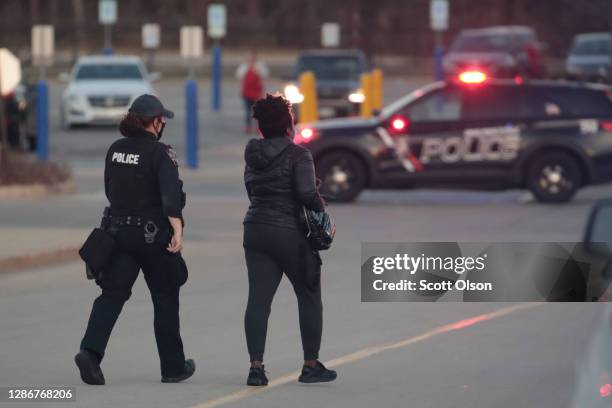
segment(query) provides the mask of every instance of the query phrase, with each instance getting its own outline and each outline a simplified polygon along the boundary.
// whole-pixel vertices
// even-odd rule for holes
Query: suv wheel
[[[366,186],[367,169],[359,158],[350,152],[342,151],[338,151],[326,154],[317,161],[316,167],[317,177],[322,180],[322,184],[320,188],[320,192],[328,201],[343,202],[349,202],[354,200]]]
[[[579,188],[581,184],[581,171],[578,162],[570,155],[564,152],[548,152],[536,156],[529,166],[527,172],[527,185],[538,201],[551,203],[558,202],[565,202],[570,200]]]

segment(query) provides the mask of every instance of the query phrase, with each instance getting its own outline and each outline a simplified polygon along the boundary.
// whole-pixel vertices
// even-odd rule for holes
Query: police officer
[[[100,365],[113,327],[125,303],[131,295],[131,289],[141,268],[151,294],[154,307],[154,331],[161,364],[161,382],[179,382],[192,376],[195,370],[194,360],[185,359],[179,328],[179,288],[187,280],[187,269],[181,256],[183,223],[182,214],[185,198],[179,178],[175,153],[169,146],[159,142],[166,123],[175,114],[163,107],[159,99],[151,95],[142,95],[135,100],[118,127],[124,137],[111,145],[106,156],[104,179],[106,195],[110,203],[102,220],[102,227],[115,240],[116,248],[113,257],[96,281],[103,291],[94,302],[86,331],[75,359],[83,381],[88,384],[103,385],[105,381]]]

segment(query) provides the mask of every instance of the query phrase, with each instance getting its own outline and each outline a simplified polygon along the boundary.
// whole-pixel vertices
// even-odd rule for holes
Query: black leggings
[[[312,251],[303,233],[295,229],[283,228],[264,224],[246,223],[244,227],[244,245],[249,281],[249,295],[245,318],[245,327],[248,349],[251,361],[263,361],[268,321],[272,301],[284,272],[292,283],[298,301],[300,329],[305,360],[317,359],[321,341],[322,327],[322,308],[320,278],[321,262],[317,251]]]

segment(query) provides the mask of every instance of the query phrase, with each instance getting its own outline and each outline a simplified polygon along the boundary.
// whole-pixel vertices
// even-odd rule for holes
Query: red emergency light
[[[395,115],[390,118],[389,123],[389,132],[393,135],[404,133],[408,130],[409,124],[409,119],[404,116],[400,115]]]
[[[294,138],[294,142],[297,144],[304,144],[309,142],[316,138],[317,134],[315,129],[310,127],[304,127],[299,129]]]

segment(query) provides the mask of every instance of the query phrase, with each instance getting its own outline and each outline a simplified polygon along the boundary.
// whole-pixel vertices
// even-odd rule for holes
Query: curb
[[[51,185],[40,184],[0,186],[0,199],[10,199],[33,198],[43,198],[51,195],[75,193],[77,191],[76,186],[72,180]]]
[[[23,269],[28,269],[46,266],[50,266],[80,259],[78,252],[80,247],[70,247],[51,251],[47,251],[29,255],[11,257],[0,259],[0,273],[13,272]]]

